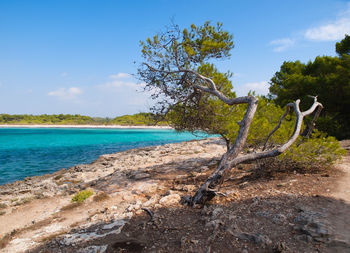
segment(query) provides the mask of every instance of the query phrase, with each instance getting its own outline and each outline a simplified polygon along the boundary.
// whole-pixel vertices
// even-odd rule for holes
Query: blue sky
[[[350,1],[319,0],[249,1],[166,0],[134,1],[77,0],[71,1],[38,1],[0,0],[0,113],[21,114],[50,114],[65,113],[113,117],[120,115],[146,111],[151,103],[147,93],[139,92],[141,85],[130,75],[136,73],[137,65],[141,60],[139,42],[163,29],[172,19],[184,29],[193,23],[199,25],[208,20],[215,22],[223,22],[224,28],[233,34],[235,45],[231,59],[218,62],[219,69],[223,71],[230,70],[235,74],[232,80],[236,93],[243,96],[250,90],[255,90],[261,94],[267,94],[268,82],[284,61],[299,60],[306,62],[313,59],[318,55],[335,55],[334,48],[335,42],[340,41],[346,33],[350,34]]]

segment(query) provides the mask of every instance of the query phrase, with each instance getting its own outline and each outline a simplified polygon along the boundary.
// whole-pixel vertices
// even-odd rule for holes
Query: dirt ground
[[[1,252],[10,252],[15,244],[17,251],[22,243],[27,248],[26,252],[165,252],[340,252],[350,252],[350,154],[332,169],[321,171],[261,171],[257,163],[245,165],[239,169],[234,169],[226,179],[220,190],[220,194],[202,208],[194,208],[180,205],[177,197],[192,194],[197,186],[208,177],[216,166],[217,160],[208,158],[197,161],[195,166],[177,166],[161,174],[160,170],[169,165],[160,164],[146,169],[149,176],[158,186],[157,190],[139,192],[135,190],[134,195],[119,194],[116,189],[120,182],[112,187],[113,177],[95,182],[92,189],[108,194],[106,198],[91,200],[79,206],[70,206],[68,198],[62,197],[42,199],[17,207],[18,215],[12,216],[12,222],[37,218],[33,217],[20,218],[20,214],[24,214],[31,208],[45,209],[45,203],[50,202],[47,208],[51,208],[59,204],[69,206],[55,211],[46,210],[50,215],[30,225],[26,225],[3,237],[0,242],[3,246]],[[144,183],[131,176],[131,185]],[[350,150],[350,141],[345,141],[341,145]],[[85,217],[74,224],[71,217]],[[28,247],[32,241],[34,246]],[[36,212],[42,214],[42,209]]]

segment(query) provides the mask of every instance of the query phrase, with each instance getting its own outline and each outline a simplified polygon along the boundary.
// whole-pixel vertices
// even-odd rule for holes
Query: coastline
[[[270,252],[277,248],[288,249],[280,252],[313,252],[316,247],[321,252],[333,252],[350,248],[346,240],[346,232],[336,224],[349,224],[350,205],[346,202],[332,198],[338,188],[337,180],[345,178],[338,169],[316,174],[304,173],[278,174],[268,174],[268,180],[254,164],[246,164],[241,168],[232,170],[232,177],[228,177],[220,187],[220,193],[207,205],[200,209],[187,207],[180,204],[180,199],[194,194],[199,185],[211,175],[220,161],[222,154],[226,152],[226,144],[219,138],[207,138],[207,139],[188,141],[157,146],[138,148],[116,153],[103,155],[90,164],[81,164],[49,174],[27,178],[23,180],[0,186],[0,252],[21,253],[65,252],[69,253],[84,252],[99,252],[103,253],[120,251],[129,252],[130,246],[137,247],[144,252],[189,252],[208,252],[208,248],[215,247],[220,253],[232,249],[250,252],[260,252],[263,247]],[[72,202],[73,196],[86,190],[94,192],[92,196],[81,203]],[[321,229],[315,231],[313,227],[300,227],[295,221],[307,222],[311,220],[316,227]],[[350,169],[350,162],[346,160],[338,165]]]
[[[0,128],[90,128],[111,129],[173,129],[172,127],[168,126],[145,126],[139,125],[141,126],[129,125],[37,125],[23,124],[25,125],[9,124],[2,124],[1,123]]]

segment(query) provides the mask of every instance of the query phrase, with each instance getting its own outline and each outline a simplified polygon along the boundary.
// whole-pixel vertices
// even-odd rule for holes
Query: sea
[[[118,152],[141,147],[159,145],[204,138],[208,136],[204,134],[192,134],[188,132],[177,132],[171,129],[108,129],[66,128],[0,128],[0,185],[24,179],[26,177],[41,175],[54,172],[63,168],[68,168],[77,164],[90,163],[97,159],[100,155]]]

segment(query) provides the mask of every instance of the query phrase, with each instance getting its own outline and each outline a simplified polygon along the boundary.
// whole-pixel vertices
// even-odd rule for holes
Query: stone
[[[174,205],[179,203],[181,198],[179,194],[171,194],[169,195],[168,195],[164,197],[159,200],[159,204],[166,206],[169,205]]]
[[[218,217],[224,212],[222,208],[215,208],[211,213],[211,217],[215,219],[216,218]]]
[[[307,236],[310,236],[314,241],[323,242],[325,243],[330,241],[333,234],[331,229],[330,226],[320,219],[322,215],[319,213],[308,211],[302,211],[294,218],[294,222],[297,224],[294,227],[295,230]],[[309,237],[305,239],[309,240]]]
[[[233,233],[234,235],[240,239],[250,241],[264,248],[271,245],[272,243],[271,239],[268,236],[260,234],[261,233],[255,234],[246,233],[242,232],[237,232],[239,233]]]
[[[272,221],[277,224],[279,223],[283,223],[286,222],[287,218],[285,215],[281,214],[277,214],[273,216]]]
[[[279,242],[274,246],[273,250],[274,252],[279,253],[287,252],[289,249],[286,244],[285,242]]]
[[[147,173],[138,173],[132,176],[131,177],[131,178],[136,180],[140,180],[148,178],[152,177],[151,176],[151,175]]]
[[[157,194],[154,195],[148,200],[144,203],[143,204],[144,207],[147,207],[152,206],[156,204],[160,198],[161,197]]]

